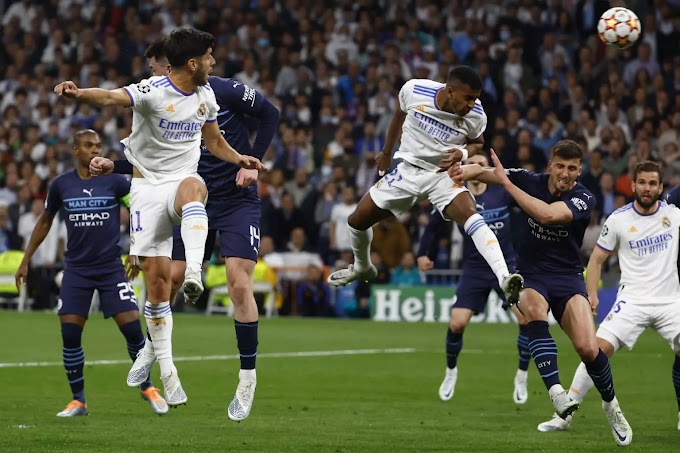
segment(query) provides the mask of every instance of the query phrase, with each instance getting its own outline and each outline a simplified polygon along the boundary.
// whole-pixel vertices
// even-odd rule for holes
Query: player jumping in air
[[[55,93],[99,107],[113,105],[133,108],[132,134],[124,141],[126,157],[135,167],[131,188],[131,254],[140,257],[147,293],[145,315],[155,353],[160,365],[166,400],[172,406],[186,403],[187,397],[180,383],[172,357],[172,314],[169,303],[171,288],[170,260],[172,249],[172,224],[181,223],[181,234],[185,245],[187,265],[183,289],[189,300],[194,300],[202,293],[201,270],[206,239],[208,234],[208,220],[204,205],[207,195],[206,185],[197,172],[202,137],[207,149],[221,159],[249,169],[266,170],[258,159],[240,154],[229,145],[223,137],[217,123],[218,104],[208,83],[208,75],[215,63],[212,53],[214,38],[209,34],[189,27],[173,30],[164,46],[173,74],[159,80],[145,81],[116,90],[92,89],[79,89],[71,80],[55,86]]]
[[[229,418],[236,421],[244,420],[251,411],[257,381],[255,368],[258,339],[258,310],[253,294],[253,273],[258,254],[259,242],[260,203],[256,188],[258,172],[241,168],[216,158],[202,146],[197,173],[205,180],[209,195],[206,207],[209,223],[209,231],[203,260],[209,260],[217,231],[219,235],[222,256],[226,258],[226,269],[229,294],[234,304],[234,323],[240,358],[239,384],[228,410]],[[246,154],[262,158],[275,132],[279,116],[278,110],[259,92],[235,80],[210,76],[209,82],[220,108],[218,119],[219,126],[228,142]],[[180,229],[177,225],[173,228],[172,271],[172,287],[171,304],[182,283],[186,265],[186,259]],[[163,47],[164,41],[158,41],[147,48],[145,55],[150,61],[150,67],[154,76],[167,77],[170,68]],[[134,386],[149,373],[156,358],[152,342],[148,341],[136,366],[143,368],[143,372],[132,372],[128,385]],[[119,160],[111,163],[104,158],[94,158],[91,166],[97,174],[101,174],[103,168],[114,168],[114,172],[131,174],[134,170],[128,160]],[[249,123],[257,121],[257,136],[251,150]]]
[[[361,200],[355,210],[348,218],[351,245],[354,255],[354,263],[347,268],[336,271],[328,277],[330,285],[341,286],[358,279],[371,280],[378,274],[370,259],[371,227],[387,217],[407,211],[420,200],[428,199],[444,217],[462,225],[494,273],[499,284],[509,301],[516,304],[523,278],[518,274],[510,274],[497,238],[476,210],[475,203],[467,188],[452,183],[445,171],[453,164],[481,151],[487,118],[479,100],[482,82],[478,73],[469,66],[458,66],[451,70],[446,84],[424,79],[414,79],[406,82],[399,92],[400,108],[394,113],[382,151],[375,157],[378,171],[387,171],[391,165],[393,148],[401,133],[401,146],[395,157],[403,159],[394,170],[379,180]]]

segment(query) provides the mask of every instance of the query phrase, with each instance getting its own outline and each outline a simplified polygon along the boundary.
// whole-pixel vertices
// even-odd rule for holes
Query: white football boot
[[[525,404],[528,398],[527,382],[527,378],[528,372],[523,370],[518,369],[515,376],[514,380],[514,384],[513,401],[517,404]]]
[[[358,272],[352,263],[347,268],[338,270],[330,274],[327,280],[328,283],[333,286],[344,286],[356,280],[360,279],[364,281],[370,281],[376,278],[378,273],[377,268],[371,264],[368,270],[362,272]]]
[[[454,395],[458,372],[457,367],[451,369],[447,367],[445,372],[445,376],[443,381],[439,388],[439,396],[442,401],[447,401],[451,399]]]
[[[240,422],[249,416],[253,404],[257,378],[256,377],[256,371],[254,370],[240,370],[239,375],[239,382],[234,396],[228,407],[228,418],[234,421]]]

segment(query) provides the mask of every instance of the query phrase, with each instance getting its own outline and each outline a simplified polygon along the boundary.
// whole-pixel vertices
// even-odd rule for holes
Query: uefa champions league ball
[[[605,44],[614,46],[620,49],[625,49],[633,45],[639,39],[641,32],[641,24],[639,19],[635,13],[627,8],[619,7],[609,8],[600,18],[597,27],[599,37]]]

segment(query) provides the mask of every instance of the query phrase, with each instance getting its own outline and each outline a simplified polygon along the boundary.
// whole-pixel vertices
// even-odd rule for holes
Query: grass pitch
[[[86,391],[91,416],[64,420],[54,416],[70,401],[70,393],[61,364],[61,343],[57,316],[52,314],[0,312],[0,452],[133,452],[150,451],[209,452],[600,452],[617,451],[595,390],[589,395],[568,432],[538,433],[535,426],[552,415],[552,406],[533,364],[530,368],[529,401],[521,407],[512,403],[513,379],[517,364],[515,325],[470,325],[465,335],[465,345],[459,361],[459,377],[453,401],[441,402],[436,394],[445,369],[445,325],[304,319],[261,320],[257,390],[253,411],[247,420],[239,424],[227,420],[226,409],[236,385],[238,369],[233,322],[228,318],[193,315],[175,315],[174,356],[192,359],[176,363],[190,402],[162,417],[154,416],[137,391],[126,387],[125,380],[129,365],[124,340],[113,322],[94,315],[86,326],[83,345],[87,362],[111,360],[115,363],[85,365]],[[633,444],[626,451],[680,452],[680,432],[676,430],[678,412],[671,380],[673,353],[656,334],[648,332],[641,338],[633,352],[622,351],[614,358],[613,369],[618,398],[634,432]],[[579,359],[558,327],[552,327],[560,352],[561,379],[567,388]],[[45,362],[33,367],[16,367],[16,363]],[[153,376],[155,385],[162,388],[156,365]]]

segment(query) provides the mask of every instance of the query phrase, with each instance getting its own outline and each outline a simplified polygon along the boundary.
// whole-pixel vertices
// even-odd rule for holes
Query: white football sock
[[[199,202],[191,202],[182,206],[181,232],[181,236],[184,243],[187,268],[200,272],[202,266],[206,241],[208,234],[208,217],[204,205]]]
[[[372,228],[362,231],[355,229],[348,225],[349,229],[351,246],[354,254],[354,267],[357,271],[362,272],[368,270],[371,264],[370,255],[370,246],[373,236]]]
[[[587,370],[585,365],[582,361],[577,368],[570,387],[568,394],[570,398],[579,402],[583,401],[586,395],[593,387],[594,383]]]
[[[503,278],[510,274],[500,245],[496,236],[486,223],[481,215],[476,213],[469,217],[464,226],[464,230],[472,239],[476,248],[486,261],[496,276],[501,285]]]
[[[166,376],[171,374],[174,364],[172,358],[172,338],[173,320],[171,308],[169,302],[163,302],[156,304],[146,301],[144,313],[146,320],[148,329],[152,339],[153,349],[158,360],[161,370],[161,376]]]

